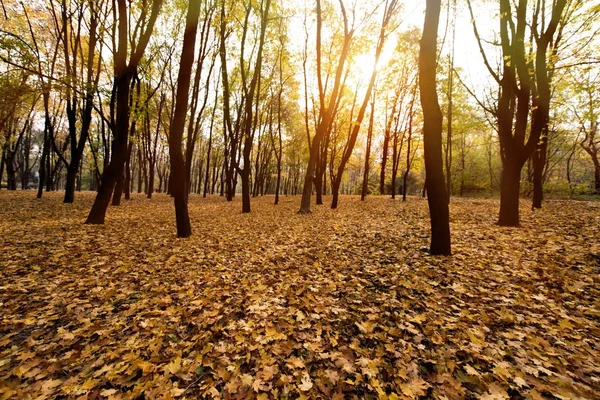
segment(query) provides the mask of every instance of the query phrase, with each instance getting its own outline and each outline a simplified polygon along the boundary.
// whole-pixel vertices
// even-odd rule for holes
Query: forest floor
[[[193,237],[176,240],[172,200],[163,193],[148,201],[139,194],[119,207],[110,207],[105,226],[83,225],[94,194],[76,194],[76,204],[64,205],[59,193],[46,194],[38,201],[33,192],[0,193],[0,399],[57,398],[234,398],[509,399],[599,399],[600,387],[600,202],[550,201],[534,214],[523,200],[521,228],[496,227],[498,200],[451,199],[452,257],[433,257],[427,254],[429,224],[426,200],[411,197],[406,203],[375,196],[362,203],[357,197],[342,196],[338,211],[319,205],[311,215],[296,215],[300,198],[283,197],[280,206],[272,205],[273,197],[252,199],[252,214],[241,215],[240,198],[229,204],[219,197],[190,196]]]

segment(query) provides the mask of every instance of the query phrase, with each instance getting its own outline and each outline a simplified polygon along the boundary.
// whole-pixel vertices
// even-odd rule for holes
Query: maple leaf
[[[297,387],[302,391],[308,391],[313,387],[313,383],[308,373],[304,373],[301,380],[301,384]]]
[[[166,370],[170,372],[170,373],[174,375],[178,373],[181,368],[181,361],[182,363],[181,357],[177,357],[173,359],[172,359],[170,363],[166,366]]]
[[[291,356],[286,362],[286,365],[291,369],[300,368],[304,368],[305,366],[305,364],[303,360],[295,356]]]
[[[475,369],[470,365],[469,364],[465,364],[464,367],[466,372],[470,375],[477,376],[481,376],[481,374]]]
[[[241,382],[243,386],[251,387],[253,383],[254,379],[251,375],[247,374],[242,374],[240,377]]]
[[[42,385],[42,391],[45,393],[49,393],[53,392],[53,389],[61,385],[62,381],[60,380],[50,379],[45,381]]]
[[[509,399],[510,397],[506,391],[500,386],[494,383],[493,383],[489,385],[488,392],[484,394],[481,398],[483,400],[502,400]]]
[[[413,377],[408,383],[404,384],[400,384],[400,388],[403,393],[407,396],[414,398],[426,394],[429,384],[420,378],[418,377]]]
[[[518,386],[521,388],[529,385],[527,383],[522,377],[517,376],[513,378],[513,382]]]

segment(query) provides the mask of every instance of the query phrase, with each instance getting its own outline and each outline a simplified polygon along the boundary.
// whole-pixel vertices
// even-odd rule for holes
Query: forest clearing
[[[523,202],[520,228],[495,226],[499,200],[453,198],[450,205],[453,257],[433,257],[427,253],[430,233],[427,200],[410,196],[407,202],[376,196],[361,202],[358,196],[342,196],[339,210],[317,205],[309,215],[297,215],[298,197],[282,197],[275,207],[272,195],[253,199],[253,213],[240,214],[239,197],[228,203],[217,196],[190,195],[189,212],[194,235],[186,239],[174,238],[172,198],[158,193],[151,201],[134,192],[132,201],[110,208],[105,225],[83,225],[95,193],[79,193],[77,203],[63,205],[60,192],[51,192],[38,201],[32,192],[0,192],[1,261],[0,266],[0,399],[53,398],[245,398],[502,399],[594,399],[600,391],[600,202],[547,201],[543,209],[531,212]]]

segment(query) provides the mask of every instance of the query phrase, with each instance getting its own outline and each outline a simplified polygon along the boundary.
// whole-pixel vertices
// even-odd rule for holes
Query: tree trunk
[[[442,149],[442,123],[443,117],[439,106],[436,88],[436,70],[437,34],[441,4],[441,0],[427,0],[424,27],[420,46],[419,63],[419,82],[421,102],[424,122],[423,127],[425,164],[427,179],[428,202],[431,222],[431,239],[430,254],[435,255],[450,255],[451,253],[448,203],[443,170]]]
[[[144,159],[143,159],[142,155],[141,148],[138,147],[137,156],[137,176],[137,193],[141,193],[142,191],[142,172],[145,167]]]
[[[411,163],[411,153],[412,131],[413,116],[414,96],[412,100],[411,99],[409,122],[409,127],[407,148],[406,167],[405,173],[403,175],[403,186],[402,199],[405,203],[407,192],[407,184],[408,176],[410,171]]]
[[[128,146],[128,152],[126,161],[125,166],[125,179],[124,184],[125,196],[125,200],[129,200],[131,199],[130,192],[130,188],[132,180],[131,177],[131,157],[133,145],[133,142],[130,142]]]
[[[75,190],[76,180],[78,169],[77,165],[80,162],[75,163],[77,157],[73,157],[70,164],[67,168],[67,172],[65,188],[65,193],[63,203],[74,203],[74,196]]]
[[[501,183],[501,194],[500,209],[498,225],[503,226],[509,226],[514,227],[519,226],[519,205],[521,169],[517,160],[507,159],[503,165]]]
[[[112,198],[112,206],[120,206],[123,190],[125,183],[125,171],[126,155],[125,155],[121,169],[116,179],[116,183],[114,188],[114,192]],[[125,151],[126,153],[126,148]]]
[[[326,175],[326,167],[323,166],[326,165],[322,162],[321,158],[317,163],[315,170],[314,187],[315,189],[316,205],[323,205],[323,192],[324,192],[323,188],[324,184],[323,179],[324,175]]]
[[[0,190],[2,187],[2,181],[4,170],[5,162],[6,158],[5,153],[6,151],[4,147],[2,147],[2,152],[0,162]]]
[[[104,171],[100,188],[85,223],[90,224],[104,224],[106,213],[116,181],[122,171],[126,159],[129,128],[129,106],[130,84],[138,64],[142,57],[151,35],[159,11],[162,5],[162,0],[155,0],[152,5],[152,11],[145,31],[131,57],[132,58],[127,66],[128,44],[128,19],[127,2],[123,0],[117,0],[118,14],[118,47],[115,55],[114,66],[116,97],[116,120],[113,135],[113,142],[111,148],[111,161]]]
[[[6,157],[5,163],[6,161],[7,177],[7,189],[10,190],[16,190],[17,187],[16,172],[14,165],[14,157]]]
[[[244,172],[240,174],[241,179],[242,191],[242,213],[251,213],[250,200],[251,195],[250,184],[250,175],[248,170],[244,169]]]
[[[364,201],[368,191],[368,182],[370,162],[370,158],[372,139],[373,132],[374,114],[374,98],[371,102],[371,109],[367,137],[367,141],[365,159],[363,178],[361,194],[361,200]]]
[[[533,160],[533,196],[532,209],[542,209],[543,193],[543,172],[546,165],[547,157],[547,149],[548,139],[547,135],[542,134],[536,150],[532,155]]]
[[[595,181],[595,186],[594,186],[596,195],[597,194],[600,194],[600,162],[596,162],[595,165],[594,173]]]
[[[341,183],[341,177],[337,178],[331,182],[332,186],[332,199],[331,208],[335,210],[338,206],[339,198],[339,191]]]
[[[384,139],[382,151],[382,156],[380,176],[380,184],[379,186],[380,194],[386,194],[385,187],[385,179],[387,162],[389,146],[389,133],[387,130],[384,135]]]
[[[186,26],[182,48],[182,52],[178,77],[176,102],[174,114],[169,136],[169,149],[171,165],[171,175],[169,188],[173,196],[176,215],[177,236],[181,238],[189,237],[192,233],[188,210],[188,187],[189,183],[182,148],[182,136],[185,125],[190,83],[190,78],[194,56],[196,36],[200,10],[200,0],[190,0],[186,18]]]

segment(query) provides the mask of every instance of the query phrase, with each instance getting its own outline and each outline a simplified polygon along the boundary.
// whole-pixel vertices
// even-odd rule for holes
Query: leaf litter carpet
[[[451,208],[453,257],[433,257],[427,254],[429,224],[426,200],[412,197],[407,203],[374,196],[362,202],[356,197],[342,196],[339,211],[318,205],[311,215],[296,215],[299,197],[286,197],[275,207],[271,196],[252,200],[253,213],[242,215],[239,199],[230,204],[218,197],[190,196],[193,237],[183,240],[175,238],[173,202],[163,193],[149,200],[138,194],[119,207],[109,208],[106,226],[82,225],[93,200],[93,193],[77,193],[75,205],[61,204],[61,193],[46,194],[38,201],[32,192],[0,192],[0,399],[80,398],[85,399],[221,398],[230,399],[306,398],[339,399],[600,399],[600,202],[550,201],[533,214],[527,201],[521,204],[522,228],[502,228],[494,225],[498,208],[497,200],[452,199]]]

